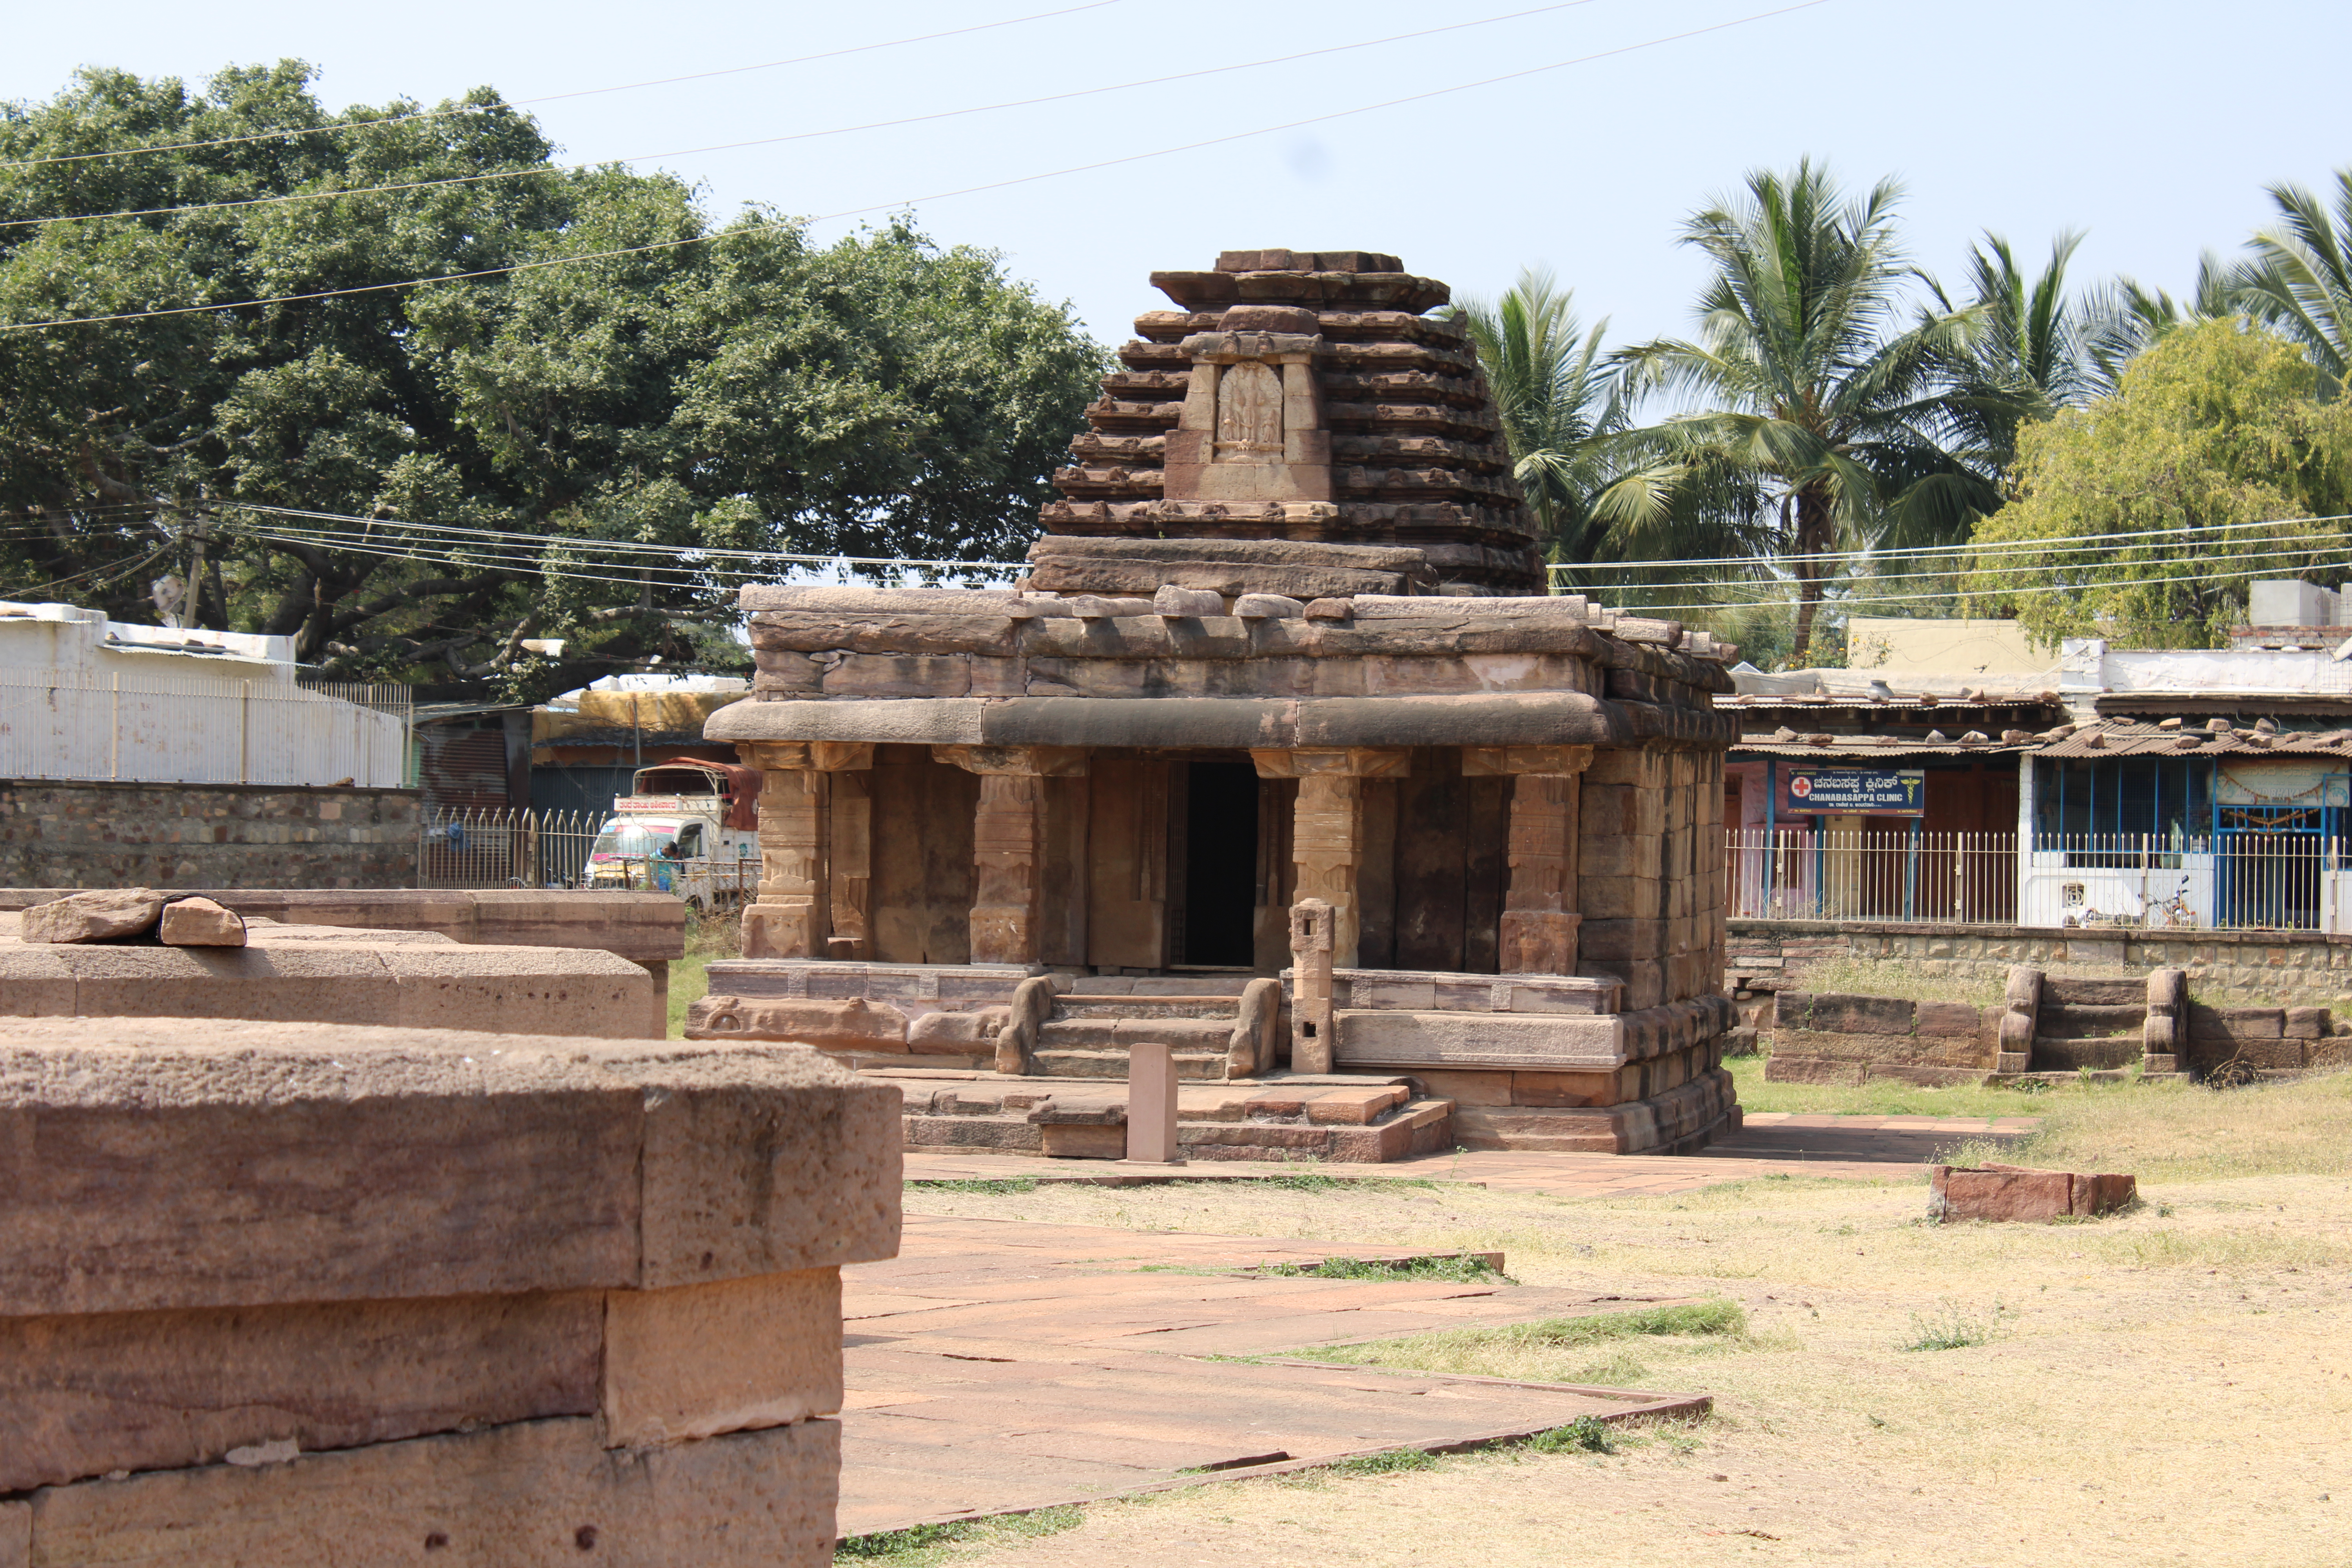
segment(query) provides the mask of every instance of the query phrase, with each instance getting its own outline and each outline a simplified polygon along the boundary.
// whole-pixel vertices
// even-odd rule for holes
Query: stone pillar
[[[1297,865],[1297,900],[1318,899],[1333,910],[1333,965],[1338,968],[1356,968],[1359,959],[1360,915],[1356,874],[1363,840],[1362,783],[1367,778],[1400,778],[1409,773],[1410,753],[1402,751],[1346,750],[1255,751],[1251,753],[1260,777],[1295,777],[1300,784],[1293,821],[1293,857]]]
[[[868,769],[837,771],[826,775],[829,798],[827,901],[832,931],[826,942],[826,956],[838,961],[863,961],[870,957],[870,903],[872,846],[872,772]]]
[[[1591,762],[1591,747],[1558,747],[1467,748],[1464,753],[1465,776],[1513,776],[1507,845],[1509,877],[1500,924],[1500,972],[1570,975],[1576,972],[1580,913],[1576,910],[1578,778]]]
[[[1291,1070],[1297,1073],[1330,1072],[1335,1054],[1334,982],[1335,911],[1325,900],[1304,897],[1289,909],[1293,971]]]
[[[832,918],[828,873],[832,831],[830,773],[871,768],[872,746],[803,742],[740,746],[746,762],[763,770],[758,822],[762,867],[756,901],[743,910],[742,954],[748,958],[812,959],[831,956]],[[862,863],[864,846],[856,849]]]
[[[959,746],[934,746],[934,758],[980,775],[981,788],[974,826],[975,901],[969,917],[971,963],[1032,965],[1041,961],[1042,935],[1040,914],[1045,831],[1046,777],[1082,775],[1087,770],[1087,754],[1075,748]]]

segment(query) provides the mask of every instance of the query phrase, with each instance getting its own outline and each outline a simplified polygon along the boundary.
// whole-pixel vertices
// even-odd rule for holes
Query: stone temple
[[[808,1041],[902,1089],[909,1145],[1117,1158],[1130,1045],[1165,1042],[1180,1063],[1181,1144],[1189,1157],[1382,1159],[1453,1145],[1629,1152],[1688,1150],[1738,1124],[1724,1044],[1723,753],[1737,730],[1712,708],[1734,650],[1683,627],[1551,595],[1488,390],[1460,324],[1431,314],[1449,290],[1375,253],[1247,251],[1150,280],[1176,307],[1143,313],[1075,442],[1023,577],[1009,591],[764,586],[743,590],[758,668],[754,699],[719,710],[706,729],[761,770],[762,883],[744,919],[744,959],[715,964],[690,1036]]]

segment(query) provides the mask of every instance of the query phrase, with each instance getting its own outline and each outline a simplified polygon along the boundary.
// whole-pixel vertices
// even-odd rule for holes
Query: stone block
[[[913,1054],[965,1055],[993,1051],[998,1037],[1013,1018],[1010,1007],[985,1007],[963,1011],[939,1011],[920,1015],[906,1026],[907,1049]]]
[[[1660,917],[1664,910],[1661,883],[1655,877],[1623,877],[1584,874],[1578,879],[1575,899],[1587,919],[1649,919]],[[1769,961],[1776,968],[1780,962],[1777,957]]]
[[[1579,877],[1613,877],[1655,879],[1661,875],[1660,851],[1662,840],[1656,836],[1622,836],[1585,837],[1580,844]]]
[[[2331,1015],[2328,1007],[2299,1006],[2285,1009],[2283,1028],[2283,1037],[2304,1040],[2325,1038],[2331,1034]]]
[[[1181,587],[1171,584],[1161,585],[1152,598],[1153,612],[1164,617],[1200,617],[1223,616],[1226,609],[1223,596],[1209,590]]]
[[[411,1030],[155,1020],[12,1020],[0,1025],[0,1316],[677,1285],[891,1256],[898,1243],[898,1095],[793,1046],[708,1047]]]
[[[173,901],[165,906],[159,923],[158,937],[164,945],[178,946],[240,948],[247,944],[247,926],[241,917],[208,898],[190,898]]]
[[[2192,1004],[2189,1009],[2189,1035],[2195,1040],[2244,1041],[2280,1038],[2284,1037],[2284,1009],[2247,1007],[2214,1007]]]
[[[119,940],[140,935],[156,923],[163,906],[163,896],[143,887],[76,893],[26,910],[21,929],[24,942],[46,943],[79,943]]]
[[[378,960],[395,985],[394,1015],[383,1022],[404,1027],[467,1029],[490,1033],[643,1038],[652,1014],[653,979],[642,966],[606,952],[489,946],[443,948],[395,946],[379,950]]]
[[[1981,1030],[1982,1020],[1980,1009],[1968,1003],[1922,1002],[1916,1005],[1914,1031],[1920,1036],[1952,1037],[1974,1039]]]
[[[1346,1009],[1334,1013],[1338,1039],[1335,1065],[1344,1068],[1473,1068],[1550,1069],[1613,1068],[1624,1059],[1622,1022],[1615,1016],[1601,1016],[1439,1013]]]
[[[820,1268],[667,1289],[608,1292],[604,1299],[604,1346],[601,1405],[607,1447],[645,1447],[761,1427],[778,1426],[840,1411],[843,1395],[841,1298],[838,1268]]]
[[[170,1469],[223,1461],[228,1451],[290,1438],[305,1452],[362,1446],[483,1425],[595,1413],[604,1297],[596,1290],[0,1318],[1,1492],[65,1483],[121,1470]]]
[[[1907,1036],[1913,1033],[1916,1007],[1910,1000],[1843,994],[1815,994],[1811,998],[1805,1026],[1828,1033]]]
[[[0,1016],[75,1016],[77,988],[74,968],[61,951],[46,945],[14,945],[0,942]]]
[[[1941,1224],[1974,1219],[1990,1222],[2046,1222],[2062,1217],[2087,1217],[2124,1208],[2136,1198],[2136,1182],[2129,1174],[2083,1174],[1997,1164],[1978,1168],[1937,1165],[1931,1170],[1930,1216]]]
[[[1597,961],[1658,959],[1666,949],[1665,922],[1652,919],[1587,919],[1578,933],[1580,956]]]
[[[897,1052],[908,1050],[908,1023],[900,1009],[857,995],[843,999],[788,998],[749,998],[728,994],[709,994],[688,1005],[685,1037],[694,1040],[754,1040],[797,1043],[824,1049]]]
[[[607,1449],[593,1417],[520,1423],[247,1466],[221,1464],[37,1490],[29,1499],[33,1562],[59,1568],[121,1568],[162,1563],[237,1564],[239,1568],[361,1568],[411,1561],[490,1563],[592,1562],[641,1568],[816,1568],[832,1561],[839,1457],[839,1424],[821,1419],[647,1450]]]
[[[1578,1073],[1567,1072],[1519,1071],[1510,1074],[1509,1103],[1520,1106],[1604,1106],[1619,1102],[1619,1075],[1612,1072]]]
[[[1579,826],[1587,839],[1601,837],[1658,837],[1665,831],[1664,798],[1659,791],[1627,784],[1593,783],[1588,778],[1581,791],[1579,805]]]
[[[1862,1060],[1794,1057],[1777,1050],[1765,1058],[1764,1080],[1770,1082],[1860,1087],[1868,1078],[1868,1064]]]

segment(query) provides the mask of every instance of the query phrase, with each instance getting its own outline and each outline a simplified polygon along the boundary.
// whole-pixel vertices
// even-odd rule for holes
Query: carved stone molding
[[[1411,752],[1400,749],[1349,748],[1321,750],[1254,750],[1250,752],[1259,778],[1300,778],[1326,774],[1383,779],[1406,777],[1410,773]]]
[[[1088,752],[1081,747],[1006,746],[957,744],[932,746],[934,760],[979,775],[1007,775],[1031,777],[1085,777],[1089,772]]]
[[[873,743],[819,741],[740,742],[738,748],[747,763],[764,770],[829,773],[870,770],[873,765]]]
[[[1490,776],[1538,774],[1574,775],[1586,772],[1591,764],[1595,749],[1588,745],[1549,746],[1470,747],[1463,749],[1462,771],[1465,776]]]

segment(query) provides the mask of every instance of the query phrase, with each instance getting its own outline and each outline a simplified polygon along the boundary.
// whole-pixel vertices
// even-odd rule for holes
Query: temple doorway
[[[1250,968],[1255,962],[1255,919],[1258,883],[1260,783],[1251,763],[1196,761],[1181,765],[1186,776],[1181,793],[1182,860],[1181,910],[1173,962],[1187,966]]]

